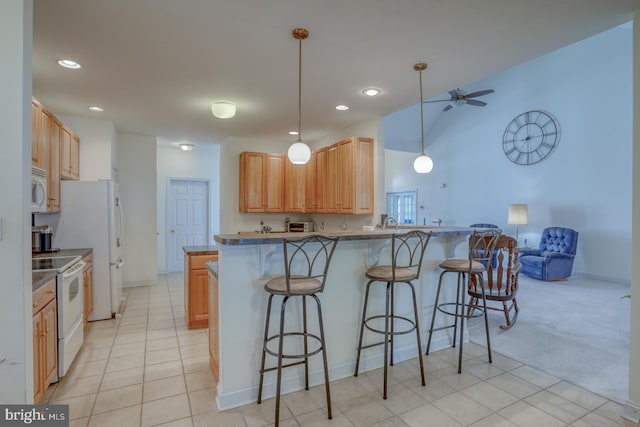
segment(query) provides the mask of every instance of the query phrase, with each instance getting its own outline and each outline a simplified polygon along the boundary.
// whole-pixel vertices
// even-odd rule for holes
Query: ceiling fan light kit
[[[311,149],[302,141],[301,130],[301,96],[302,62],[302,40],[307,39],[309,34],[308,30],[303,28],[297,28],[292,31],[293,37],[299,41],[298,81],[298,137],[295,143],[290,146],[287,153],[287,156],[290,162],[294,164],[307,164],[311,157]]]
[[[415,160],[413,165],[416,173],[422,174],[431,172],[433,166],[433,162],[431,158],[425,154],[424,145],[424,121],[423,104],[422,73],[427,67],[427,63],[418,63],[413,66],[414,70],[419,71],[420,103],[420,113],[421,135],[421,154]]]

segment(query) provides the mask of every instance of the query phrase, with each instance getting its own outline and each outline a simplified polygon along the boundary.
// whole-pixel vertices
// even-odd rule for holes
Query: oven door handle
[[[73,267],[65,271],[62,275],[63,279],[71,276],[75,274],[80,270],[81,270],[86,266],[86,262],[82,261],[78,262]]]

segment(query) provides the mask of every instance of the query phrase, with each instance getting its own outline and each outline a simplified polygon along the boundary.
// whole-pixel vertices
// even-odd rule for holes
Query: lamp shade
[[[211,104],[211,111],[214,116],[221,119],[226,119],[234,117],[236,113],[236,105],[230,102],[223,101],[219,101]]]
[[[307,164],[311,157],[311,151],[309,147],[303,142],[299,139],[293,144],[289,147],[288,151],[287,156],[290,162],[294,164]]]
[[[429,173],[433,168],[433,162],[431,158],[424,153],[415,159],[413,166],[416,173]]]
[[[510,204],[508,212],[508,224],[519,225],[524,225],[528,224],[528,204]]]

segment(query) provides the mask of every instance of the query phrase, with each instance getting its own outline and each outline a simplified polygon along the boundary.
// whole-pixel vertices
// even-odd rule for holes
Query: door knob
[[[171,233],[175,233],[175,230],[173,229],[172,228]]]

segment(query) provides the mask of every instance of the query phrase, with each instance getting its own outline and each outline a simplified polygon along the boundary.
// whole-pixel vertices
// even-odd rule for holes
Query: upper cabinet
[[[60,211],[60,178],[79,180],[79,138],[70,130],[62,125],[56,117],[35,99],[32,99],[32,165],[44,169],[47,173],[47,213],[55,213]]]
[[[307,165],[292,165],[284,155],[252,152],[244,152],[240,154],[240,212],[334,213],[345,214],[372,214],[374,193],[373,176],[373,138],[353,137],[315,151]]]
[[[285,156],[280,154],[274,154],[251,152],[244,152],[240,154],[239,201],[239,210],[244,213],[273,212],[284,212],[284,190]]]
[[[60,174],[62,179],[77,180],[79,179],[79,139],[71,130],[64,126],[62,126],[60,143],[61,147],[60,152]]]

